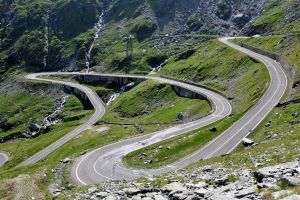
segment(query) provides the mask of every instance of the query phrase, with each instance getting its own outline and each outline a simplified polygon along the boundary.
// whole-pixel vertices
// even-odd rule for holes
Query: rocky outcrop
[[[213,165],[201,167],[194,167],[191,169],[185,169],[164,175],[163,181],[167,183],[163,187],[151,186],[150,182],[154,181],[155,177],[146,178],[143,183],[136,181],[129,182],[125,181],[108,182],[96,187],[92,186],[84,192],[79,192],[69,198],[76,199],[98,199],[96,198],[110,199],[172,199],[176,200],[181,199],[203,199],[208,200],[231,199],[262,199],[263,191],[270,190],[274,191],[271,195],[276,199],[288,196],[287,199],[296,198],[292,191],[282,190],[278,185],[282,180],[286,183],[298,184],[300,173],[300,160],[279,165],[262,168],[256,171],[248,169],[241,169],[237,168],[233,169],[225,168],[220,165]]]

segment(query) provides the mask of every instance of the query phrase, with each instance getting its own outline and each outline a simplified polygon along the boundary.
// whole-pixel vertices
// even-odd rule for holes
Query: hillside
[[[116,199],[157,200],[172,199],[176,200],[201,199],[211,200],[228,199],[256,199],[267,200],[284,199],[288,196],[300,197],[300,113],[300,0],[96,0],[0,0],[0,199]],[[236,44],[250,46],[264,51],[287,62],[292,72],[288,71],[289,85],[280,103],[267,114],[259,125],[251,128],[246,123],[245,128],[249,134],[231,153],[216,157],[207,157],[179,170],[152,176],[141,170],[156,170],[161,167],[172,169],[182,159],[193,155],[198,150],[208,145],[239,121],[243,121],[242,117],[258,103],[274,79],[263,64],[243,53],[220,42],[217,38],[224,35],[251,36],[232,40]],[[89,120],[93,113],[86,96],[59,85],[27,80],[23,77],[29,73],[45,71],[81,71],[82,75],[48,75],[46,79],[79,83],[95,92],[103,101],[105,113],[93,126],[87,126],[84,131],[36,163],[19,168],[20,163],[44,149]],[[90,78],[83,79],[79,77],[92,75],[97,72],[103,73],[147,75],[152,78],[167,77],[195,86],[200,85],[219,94],[230,103],[232,112],[223,119],[188,132],[184,130],[188,125],[204,119],[216,110],[211,101],[201,96],[185,97],[173,86],[152,80],[146,80],[140,83],[133,78],[119,78],[106,81],[95,81]],[[107,182],[86,186],[78,185],[73,176],[75,167],[77,177],[92,176],[94,172],[77,173],[81,162],[93,167],[96,176],[102,176]],[[119,170],[127,172],[136,171],[144,176],[138,179],[117,180]],[[102,147],[118,159],[115,163],[105,152],[97,157],[95,162],[88,158]],[[123,152],[116,151],[130,139],[138,141],[139,149],[133,152],[134,142]],[[98,165],[106,167],[107,161],[112,164],[112,174],[104,174],[96,169]],[[138,139],[157,132],[163,134],[150,136],[148,141],[161,141],[150,145]],[[165,129],[180,133],[175,137],[166,139]],[[238,127],[231,138],[235,138],[244,127]],[[217,152],[223,143],[212,150]]]
[[[155,1],[118,0],[110,1],[90,0],[85,2],[72,0],[71,1],[63,0],[57,1],[35,0],[17,1],[1,0],[0,5],[0,55],[1,73],[20,67],[29,71],[61,70],[65,69],[80,70],[86,67],[86,59],[94,34],[94,26],[99,19],[101,13],[104,12],[104,27],[100,39],[92,53],[91,59],[92,65],[100,65],[106,70],[121,71],[126,65],[130,65],[131,71],[137,70],[137,65],[144,64],[149,68],[154,67],[152,62],[148,63],[143,61],[140,55],[135,56],[135,62],[127,61],[125,56],[126,44],[124,38],[130,34],[134,35],[134,54],[138,54],[137,46],[146,45],[144,48],[159,52],[154,48],[157,44],[146,44],[144,40],[166,34],[172,35],[192,33],[207,34],[215,34],[236,33],[261,11],[266,0],[220,1],[212,0],[208,1],[190,0],[185,2],[174,0]],[[173,51],[165,53],[172,55]],[[105,50],[101,47],[105,45]],[[161,38],[162,42],[166,39]]]

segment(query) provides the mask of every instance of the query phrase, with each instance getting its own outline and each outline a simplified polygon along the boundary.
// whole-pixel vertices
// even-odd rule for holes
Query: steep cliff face
[[[185,1],[177,0],[143,0],[139,1],[135,0],[114,0],[109,8],[107,19],[110,20],[117,20],[135,18],[142,15],[151,19],[155,20],[159,28],[159,31],[171,33],[187,33],[192,32],[221,34],[219,33],[237,32],[253,18],[258,16],[263,9],[265,4],[269,0],[207,0],[189,0]]]
[[[153,36],[191,33],[210,34],[235,34],[260,12],[267,0],[187,0],[185,1],[179,0],[61,0],[51,1],[47,0],[0,0],[0,71],[2,73],[15,66],[22,66],[22,68],[31,71],[71,69],[78,70],[85,68],[86,57],[89,47],[94,35],[94,31],[93,27],[98,20],[100,13],[104,11],[105,24],[109,24],[104,29],[114,28],[121,35],[133,34],[140,42]],[[103,35],[109,40],[112,35]],[[107,56],[102,51],[102,57]],[[100,64],[96,60],[93,64]],[[120,41],[124,39],[121,36]],[[105,46],[111,46],[111,43]]]

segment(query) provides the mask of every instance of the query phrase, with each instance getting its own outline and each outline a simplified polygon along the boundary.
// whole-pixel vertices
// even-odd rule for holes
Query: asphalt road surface
[[[123,166],[121,161],[123,156],[131,152],[150,145],[187,132],[200,128],[216,121],[230,114],[231,110],[230,105],[220,96],[210,91],[205,91],[210,99],[214,99],[216,108],[213,114],[197,121],[183,125],[181,125],[148,135],[130,139],[109,145],[95,150],[79,158],[75,163],[72,169],[71,176],[74,181],[80,185],[84,185],[98,183],[108,180],[130,180],[142,176],[157,175],[174,170],[180,169],[200,160],[229,153],[264,119],[279,102],[284,94],[287,87],[287,78],[280,64],[272,59],[236,45],[228,41],[229,38],[220,38],[219,40],[225,44],[239,51],[249,55],[251,57],[265,64],[269,72],[271,79],[270,85],[265,93],[259,101],[240,119],[218,137],[193,154],[188,156],[177,162],[159,169],[149,170],[141,170],[129,169]]]
[[[0,166],[4,165],[9,159],[8,154],[1,152],[0,153]]]
[[[94,124],[104,115],[105,111],[104,104],[97,94],[92,90],[87,87],[81,85],[76,83],[69,82],[57,80],[53,80],[42,78],[42,76],[57,75],[84,75],[93,76],[116,77],[138,78],[141,79],[151,79],[161,83],[163,83],[181,87],[196,92],[205,96],[209,99],[211,103],[213,108],[213,112],[208,116],[200,120],[194,122],[169,129],[162,132],[159,132],[138,138],[135,138],[128,141],[123,141],[123,143],[129,144],[129,143],[137,140],[142,141],[150,137],[152,141],[160,141],[182,133],[190,131],[209,124],[219,120],[227,116],[231,113],[231,106],[227,99],[221,95],[207,89],[196,86],[178,81],[163,78],[132,75],[119,75],[103,74],[89,73],[57,72],[50,72],[48,73],[39,73],[27,75],[26,78],[30,80],[40,81],[45,82],[49,82],[54,84],[58,84],[65,85],[78,89],[84,92],[90,100],[92,104],[95,109],[95,113],[88,121],[58,140],[26,160],[17,166],[26,166],[38,162],[70,140],[89,128]]]

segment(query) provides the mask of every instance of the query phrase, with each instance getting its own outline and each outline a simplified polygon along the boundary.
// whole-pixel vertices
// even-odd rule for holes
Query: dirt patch
[[[32,199],[36,200],[41,199],[45,199],[45,193],[42,192],[38,187],[34,179],[28,175],[20,175],[14,179],[10,179],[0,184],[0,194],[5,196],[4,197],[0,197],[5,200],[11,199],[18,200],[25,200]]]
[[[102,126],[98,128],[97,131],[98,132],[102,132],[100,133],[110,130],[110,128],[106,126]]]

